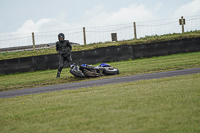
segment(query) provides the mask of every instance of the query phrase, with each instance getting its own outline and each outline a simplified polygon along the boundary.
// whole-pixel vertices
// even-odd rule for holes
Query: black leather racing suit
[[[59,54],[59,65],[57,75],[57,77],[60,77],[60,74],[64,65],[64,62],[67,61],[71,66],[72,62],[71,53],[72,47],[69,41],[67,40],[63,40],[62,42],[58,41],[56,43],[56,50]]]

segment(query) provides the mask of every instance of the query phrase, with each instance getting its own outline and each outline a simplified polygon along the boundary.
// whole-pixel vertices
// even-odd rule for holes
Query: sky
[[[154,35],[160,35],[172,33],[181,33],[181,27],[178,22],[182,15],[186,19],[185,31],[200,30],[200,0],[0,0],[0,48],[24,46],[33,45],[32,36],[33,31],[35,34],[35,44],[44,44],[55,43],[57,40],[57,35],[61,32],[65,34],[67,40],[83,45],[84,42],[83,37],[83,27],[86,27],[86,44],[111,41],[111,33],[117,33],[118,41],[123,40],[134,39],[133,22],[136,22],[137,38]]]
[[[200,15],[200,0],[0,0],[0,34],[8,33],[12,33],[21,34],[33,32],[38,32],[55,31],[65,29],[74,29],[82,27],[90,27],[111,25],[127,23],[148,21],[152,20],[156,20],[186,16],[191,16]]]

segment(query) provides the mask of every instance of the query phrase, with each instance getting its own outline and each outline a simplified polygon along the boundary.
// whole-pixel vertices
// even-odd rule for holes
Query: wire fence
[[[111,38],[111,33],[117,33],[117,37],[118,41],[134,39],[134,27],[133,23],[126,23],[128,24],[111,25],[107,26],[93,27],[85,27],[86,40],[86,44],[112,41]],[[172,18],[170,19],[165,19],[152,21],[140,22],[136,22],[136,28],[137,38],[148,36],[157,35],[169,34],[176,33],[182,33],[182,28],[180,24],[179,26],[179,19],[181,18]],[[65,39],[69,40],[71,42],[77,43],[81,45],[84,45],[83,28],[78,28],[80,29],[68,29],[60,31],[37,32],[34,33],[35,37],[35,43],[36,45],[41,44],[49,44],[54,43],[58,40],[57,36],[60,32],[65,34]],[[32,33],[22,34],[16,34],[13,33],[9,34],[4,34],[0,35],[0,48],[23,46],[33,45],[32,37]],[[186,19],[186,23],[184,26],[184,30],[185,32],[190,31],[200,30],[200,15],[198,16],[192,16],[184,17],[185,21]]]
[[[152,21],[143,22],[139,22],[137,26],[137,33],[139,37],[143,37],[147,35],[149,36],[154,35],[172,34],[173,33],[182,33],[182,27],[183,26],[179,25],[179,19],[181,18],[175,18],[171,19],[167,19]],[[190,31],[200,30],[200,15],[198,16],[193,16],[185,17],[186,23],[184,26],[184,30],[185,32]]]

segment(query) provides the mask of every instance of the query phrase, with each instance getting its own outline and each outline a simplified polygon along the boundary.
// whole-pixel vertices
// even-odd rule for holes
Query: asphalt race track
[[[157,79],[166,77],[170,77],[182,75],[187,75],[191,74],[200,73],[200,68],[191,68],[193,69],[188,69],[172,71],[163,72],[147,74],[140,75],[136,75],[123,77],[113,78],[97,80],[81,82],[65,84],[49,86],[34,88],[25,89],[10,91],[0,92],[0,98],[6,98],[19,96],[26,95],[42,93],[49,92],[58,91],[75,89],[87,87],[97,86],[101,86],[103,85],[120,83],[131,82],[141,80]]]

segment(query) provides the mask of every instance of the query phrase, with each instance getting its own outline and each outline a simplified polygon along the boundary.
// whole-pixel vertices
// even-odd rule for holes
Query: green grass
[[[84,78],[84,79],[73,77],[75,76],[71,75],[68,68],[63,69],[60,79],[56,79],[57,70],[50,70],[33,72],[21,73],[6,75],[0,75],[0,91],[14,90],[18,89],[31,88],[35,87],[52,85],[68,83],[77,82],[81,82],[91,80],[97,80],[105,78],[121,77],[123,76],[136,75],[148,73],[160,72],[164,71],[177,70],[191,68],[195,68],[200,67],[200,52],[195,52],[191,53],[185,53],[173,55],[164,56],[149,58],[145,58],[133,60],[114,62],[109,63],[110,65],[119,69],[120,73],[119,75],[110,76],[106,76],[95,78]]]
[[[0,99],[0,133],[7,133],[18,132],[22,133],[33,132],[33,133],[40,132],[46,132],[50,133],[52,132],[95,133],[101,132],[104,133],[114,133],[135,132],[154,133],[158,132],[167,133],[193,133],[191,132],[200,133],[200,75],[200,74],[195,74],[191,75],[187,75],[175,77],[149,80],[115,84],[97,87],[84,88],[75,90],[69,90],[33,95],[23,96],[12,98]]]
[[[101,43],[102,42],[97,43],[89,44],[85,46],[83,45],[77,46],[73,46],[72,51],[78,51],[89,50],[98,48],[103,47],[113,46],[124,45],[128,45],[141,44],[157,42],[167,41],[174,40],[179,40],[189,38],[195,38],[200,37],[200,31],[189,31],[191,32],[186,32],[182,34],[176,33],[172,34],[160,35],[162,36],[155,35],[151,36],[147,36],[143,38],[141,38],[137,40],[133,39],[131,40],[127,40],[115,42],[111,42]],[[35,56],[51,54],[55,54],[56,52],[55,48],[51,48],[47,49],[43,49],[34,51],[28,51],[14,52],[10,52],[0,53],[0,60],[10,59],[14,58],[25,57]]]

